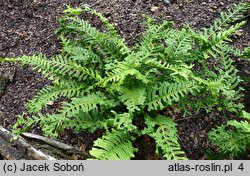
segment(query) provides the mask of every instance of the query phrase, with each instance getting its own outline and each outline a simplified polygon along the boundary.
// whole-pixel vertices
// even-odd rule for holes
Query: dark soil
[[[54,33],[58,25],[58,18],[62,15],[67,3],[73,6],[82,6],[86,4],[90,5],[109,19],[111,23],[115,24],[120,35],[125,38],[127,43],[131,46],[138,40],[141,33],[145,28],[143,24],[145,14],[160,21],[165,20],[173,20],[178,28],[190,23],[193,28],[198,29],[209,26],[211,21],[218,16],[220,12],[229,8],[234,3],[245,2],[249,0],[174,0],[170,5],[166,6],[159,0],[57,0],[0,0],[0,57],[17,57],[23,55],[32,55],[40,52],[50,57],[60,52],[60,44],[58,39]],[[49,81],[42,78],[42,76],[28,67],[21,67],[16,64],[6,64],[0,63],[0,67],[16,67],[16,76],[13,82],[9,83],[4,94],[0,99],[0,124],[10,130],[16,119],[16,115],[21,114],[25,109],[24,104],[35,95],[37,91],[49,84]],[[186,118],[174,115],[178,123],[179,133],[179,139],[182,147],[190,159],[203,159],[206,150],[211,147],[207,138],[207,132],[216,125],[224,123],[229,119],[231,115],[225,112],[219,112],[215,112],[207,114],[203,112],[193,116]],[[92,143],[100,134],[91,134],[83,132],[77,135],[71,130],[66,130],[60,137],[61,140],[69,144],[83,148],[90,149]],[[148,137],[143,137],[134,144],[141,149],[140,153],[136,156],[136,159],[162,159],[155,155],[153,141]],[[234,37],[234,45],[240,48],[250,46],[250,29],[249,24]],[[240,60],[236,60],[236,64],[242,75],[249,78],[250,70],[250,65]],[[246,89],[245,93],[247,97],[245,103],[249,108],[249,86],[249,81],[242,84]],[[89,21],[95,26],[99,26],[99,22],[90,18]],[[167,112],[169,113],[176,114],[175,112]],[[38,133],[40,131],[33,131]]]

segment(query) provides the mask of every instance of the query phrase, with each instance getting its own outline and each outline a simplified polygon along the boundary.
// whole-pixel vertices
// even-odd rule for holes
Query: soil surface
[[[229,8],[234,3],[245,2],[249,0],[172,0],[171,4],[167,5],[163,4],[162,0],[0,0],[0,57],[16,57],[24,55],[32,55],[40,52],[50,57],[60,53],[60,42],[54,33],[58,25],[58,19],[62,14],[68,3],[74,6],[80,6],[89,5],[106,16],[116,27],[120,35],[125,38],[126,42],[131,46],[135,44],[139,39],[141,32],[145,29],[144,24],[144,15],[150,16],[160,21],[165,20],[173,20],[178,28],[188,24],[197,29],[209,26],[212,20],[219,16],[220,12]],[[0,67],[16,68],[16,75],[13,81],[8,83],[5,92],[0,98],[0,124],[6,128],[11,130],[12,126],[15,122],[18,114],[21,114],[25,109],[24,104],[34,96],[37,91],[51,83],[29,67],[22,67],[16,64],[12,64],[0,63]],[[225,112],[214,112],[207,114],[201,111],[200,113],[190,117],[185,118],[178,115],[175,117],[178,124],[179,134],[179,139],[181,146],[190,159],[203,159],[205,152],[208,148],[212,148],[207,139],[207,132],[213,127],[226,122],[232,115]],[[76,134],[71,130],[67,130],[60,136],[60,140],[67,143],[81,148],[90,149],[93,142],[102,133],[91,134],[84,132]],[[156,156],[152,139],[145,136],[137,140],[135,145],[141,149],[135,159],[162,159]],[[248,24],[239,32],[234,37],[234,45],[240,48],[250,46],[250,25]],[[250,71],[250,65],[240,60],[236,60],[237,67],[245,77],[249,77]],[[245,94],[246,96],[245,105],[250,108],[249,97],[250,93],[249,90],[250,86],[248,81],[242,84],[246,89]],[[89,22],[95,26],[100,26],[99,22],[89,17]],[[165,113],[176,114],[170,110]],[[40,131],[34,131],[36,134]]]

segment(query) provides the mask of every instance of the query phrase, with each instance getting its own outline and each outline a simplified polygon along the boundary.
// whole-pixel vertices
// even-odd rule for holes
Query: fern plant
[[[63,46],[61,54],[50,59],[42,55],[26,56],[15,58],[2,58],[1,61],[18,61],[24,65],[30,65],[54,83],[40,90],[34,98],[28,102],[26,106],[29,113],[20,115],[14,127],[14,132],[19,133],[29,129],[36,125],[40,126],[45,135],[57,137],[60,132],[67,128],[71,128],[78,132],[85,130],[92,132],[98,129],[107,130],[103,137],[96,140],[90,153],[94,159],[130,159],[134,157],[137,150],[133,145],[133,140],[142,135],[151,136],[155,141],[157,153],[161,154],[167,159],[187,159],[179,144],[176,124],[171,118],[163,115],[165,109],[175,104],[186,114],[203,109],[209,111],[216,106],[237,113],[245,107],[240,103],[241,89],[238,85],[241,81],[231,58],[233,49],[228,45],[229,36],[240,28],[245,22],[238,23],[230,27],[229,23],[239,18],[249,7],[249,2],[233,6],[229,12],[222,14],[220,19],[213,23],[211,27],[200,32],[195,32],[189,27],[181,29],[175,29],[171,22],[165,21],[159,24],[149,17],[147,21],[148,28],[142,35],[141,41],[133,47],[128,47],[124,40],[118,36],[113,25],[109,23],[107,19],[93,9],[87,8],[74,8],[68,7],[60,21],[60,26],[56,33],[59,37]],[[106,32],[101,32],[79,17],[82,13],[90,13],[99,17],[106,27]],[[41,114],[41,110],[60,96],[67,97],[69,101],[63,103],[63,107],[53,114]],[[146,127],[141,130],[135,122],[136,118],[144,117]],[[207,57],[217,63],[211,67],[207,59]],[[195,68],[197,64],[201,66],[200,70]]]
[[[250,146],[250,126],[249,122],[250,118],[250,113],[243,111],[242,116],[245,120],[240,121],[232,120],[228,121],[227,124],[219,126],[211,131],[209,134],[209,138],[212,143],[216,146],[219,147],[219,153],[225,156],[230,156],[228,157],[236,158],[245,153]]]

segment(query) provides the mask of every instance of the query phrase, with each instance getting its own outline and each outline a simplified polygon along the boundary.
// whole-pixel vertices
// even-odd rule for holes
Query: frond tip
[[[147,126],[148,127],[143,130],[143,133],[148,135],[154,139],[156,143],[157,151],[158,154],[160,149],[161,150],[163,154],[164,157],[168,160],[187,160],[186,156],[185,158],[185,153],[182,151],[178,142],[177,132],[176,123],[171,119],[167,117],[158,115],[156,118],[146,117],[145,122]]]
[[[250,146],[250,124],[246,121],[239,122],[235,120],[231,120],[225,125],[220,126],[215,129],[212,130],[209,134],[209,138],[213,143],[215,145],[219,147],[221,153],[225,155],[233,156],[234,157],[245,152],[248,146]]]
[[[90,152],[91,155],[97,159],[102,160],[130,160],[133,156],[134,158],[134,153],[138,150],[132,146],[130,134],[126,133],[122,131],[112,130],[112,132],[107,132],[103,137],[98,139],[94,142],[94,146]]]

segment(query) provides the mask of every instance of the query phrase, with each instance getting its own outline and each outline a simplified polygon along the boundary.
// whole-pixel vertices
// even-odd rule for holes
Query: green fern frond
[[[75,16],[73,17],[65,16],[61,18],[60,17],[59,23],[60,21],[60,27],[56,32],[58,36],[67,36],[70,34],[78,32],[84,36],[85,42],[87,42],[89,38],[91,41],[92,37],[94,37],[99,33],[96,28],[92,27],[88,22],[80,19],[79,17]],[[83,35],[86,34],[86,36]]]
[[[179,63],[172,64],[168,64],[170,63],[160,61],[154,58],[149,58],[151,59],[147,59],[142,63],[148,66],[154,67],[156,67],[152,69],[154,69],[156,68],[168,71],[170,71],[170,76],[174,76],[174,75],[183,77],[184,78],[187,80],[191,77],[193,77],[192,70],[193,65],[188,65],[179,61]]]
[[[250,120],[250,113],[245,111],[244,109],[241,113],[241,117],[246,119],[249,120]]]
[[[157,152],[158,154],[160,149],[161,150],[167,160],[186,160],[185,154],[181,149],[178,140],[176,124],[173,120],[168,117],[158,115],[160,116],[154,117],[156,118],[151,118],[147,116],[145,119],[145,122],[147,126],[148,127],[143,130],[143,134],[146,134],[150,136],[155,140],[157,148]]]
[[[40,113],[35,114],[37,115],[31,116],[26,116],[26,114],[25,113],[20,116],[19,115],[17,121],[13,127],[13,133],[18,134],[19,134],[22,132],[32,130],[34,127],[35,126],[39,124],[41,128],[41,129],[46,136],[57,137],[59,132],[61,132],[64,128],[65,130],[65,123],[68,119],[63,116],[60,114],[55,114],[43,115]]]
[[[72,44],[73,45],[64,46],[62,50],[62,52],[63,52],[68,55],[69,59],[78,63],[82,65],[83,66],[89,65],[98,62],[100,62],[100,57],[93,52],[93,51],[89,49],[83,48],[81,46],[77,46],[75,43],[74,45]]]
[[[235,120],[231,120],[225,125],[220,126],[210,132],[209,133],[209,138],[213,143],[215,145],[219,147],[220,151],[222,154],[231,156],[235,157],[242,153],[246,152],[246,148],[250,146],[250,124],[246,121],[239,122]]]
[[[115,35],[116,33],[115,26],[109,22],[109,20],[100,13],[93,9],[88,7],[87,7],[82,10],[85,12],[87,12],[99,18],[103,23],[109,30],[110,31]]]
[[[70,103],[64,103],[64,107],[62,110],[58,111],[65,116],[70,117],[75,116],[75,115],[80,113],[81,112],[88,112],[94,109],[97,109],[97,105],[102,105],[106,103],[106,106],[109,106],[108,101],[106,101],[106,97],[102,94],[100,93],[96,93],[98,94],[89,94],[83,97],[77,98],[72,98]]]
[[[192,35],[193,31],[188,27],[185,28],[181,30],[173,30],[169,31],[167,36],[165,37],[164,38],[164,46],[165,44],[164,51],[163,51],[166,56],[167,61],[172,64],[176,63],[176,61],[177,59],[179,63],[180,60],[182,60],[187,63],[190,63],[190,59],[192,62],[192,59],[194,58],[190,57],[193,51],[194,41]]]
[[[95,79],[100,79],[100,75],[98,73],[91,70],[83,67],[66,58],[59,55],[57,57],[53,58],[50,60],[46,59],[44,56],[40,55],[36,56],[32,56],[25,56],[17,58],[17,60],[22,61],[20,62],[24,65],[29,64],[27,65],[32,65],[34,69],[35,69],[39,72],[42,72],[45,77],[47,77],[51,75],[51,74],[57,76],[61,77],[63,79],[67,78],[70,79],[75,79],[81,81],[85,79],[86,79],[86,75],[90,76]]]
[[[77,6],[77,8],[73,8],[69,5],[67,5],[67,9],[66,9],[63,11],[65,15],[70,16],[77,16],[83,13],[83,9],[82,8],[78,8]]]
[[[68,16],[77,16],[85,12],[87,12],[97,17],[105,24],[107,28],[113,32],[115,32],[115,28],[114,25],[110,24],[107,18],[102,15],[102,14],[91,8],[87,6],[86,6],[83,8],[73,8],[69,6],[67,6],[67,9],[63,11],[65,12],[64,13]]]
[[[103,137],[96,140],[93,147],[90,151],[90,153],[95,159],[104,160],[129,160],[134,157],[134,152],[138,151],[136,150],[138,149],[134,148],[131,142],[132,137],[129,133],[125,133],[122,131],[112,130],[112,132],[107,132]]]
[[[96,130],[98,129],[102,129],[107,128],[108,122],[108,115],[107,117],[102,113],[94,110],[92,111],[87,113],[83,112],[79,112],[81,113],[75,115],[75,117],[68,120],[66,126],[68,127],[66,128],[71,128],[75,130],[76,132],[80,132],[84,130],[86,130],[92,133]]]
[[[93,48],[102,55],[105,54],[109,57],[115,58],[119,60],[123,58],[126,54],[130,52],[130,50],[125,44],[124,40],[120,38],[112,33],[108,32],[104,33],[100,32],[95,28],[93,27],[87,22],[79,18],[80,17],[63,17],[60,22],[62,27],[58,29],[57,34],[60,35],[65,35],[74,34],[79,36],[79,39],[84,46],[90,46]]]
[[[39,120],[40,118],[39,124],[43,132],[46,136],[54,137],[58,137],[59,133],[63,131],[67,126],[66,125],[69,120],[69,118],[67,118],[62,114],[45,114],[47,115],[38,114]]]
[[[0,56],[0,62],[16,62],[17,60],[18,59],[12,58],[1,58]]]
[[[103,83],[104,85],[108,83],[108,82],[112,82],[113,83],[117,82],[118,85],[122,85],[125,79],[128,75],[133,75],[137,78],[136,79],[140,80],[144,83],[148,83],[148,81],[146,77],[139,72],[139,70],[137,70],[138,65],[132,63],[124,62],[119,62],[112,71],[107,73],[107,77],[103,79]]]
[[[248,48],[245,48],[243,52],[240,56],[244,58],[245,59],[246,59],[250,60],[250,47],[246,47]]]
[[[28,116],[28,118],[26,113],[24,113],[22,114],[17,116],[17,120],[15,124],[13,125],[12,130],[13,128],[12,133],[13,133],[17,135],[20,135],[20,133],[31,130],[32,128],[33,130],[33,127],[39,123],[41,119],[39,117],[35,116]]]
[[[190,32],[186,29],[187,30],[182,30],[181,33],[177,33],[175,34],[179,36],[175,37],[177,38],[176,42],[177,42],[175,47],[173,51],[174,52],[174,56],[177,57],[185,57],[185,59],[191,54],[190,51],[191,50],[192,50],[193,39],[190,35]]]
[[[143,105],[146,98],[145,93],[145,89],[141,88],[142,87],[129,89],[124,87],[120,89],[120,92],[122,92],[122,95],[120,97],[121,101],[126,105],[129,112],[133,113],[135,110],[140,111],[140,107],[139,109],[138,105]]]
[[[211,42],[213,45],[217,45],[215,44],[219,43],[224,40],[225,41],[232,41],[227,37],[234,33],[247,22],[245,21],[238,23],[232,26],[230,26],[230,28],[224,31],[223,31],[216,33],[212,34],[211,38]]]
[[[233,4],[233,6],[226,12],[222,12],[221,11],[220,16],[218,19],[214,20],[213,24],[208,28],[204,28],[203,30],[203,34],[209,38],[210,38],[209,36],[213,35],[217,32],[219,31],[223,31],[227,29],[230,24],[231,23],[240,19],[244,17],[244,15],[249,9],[250,3],[241,3],[239,4]]]
[[[209,37],[206,46],[207,44],[207,46],[203,48],[202,52],[205,58],[207,58],[209,57],[208,53],[209,54],[215,58],[216,58],[216,54],[219,53],[219,54],[223,53],[224,48],[223,42],[227,41],[231,41],[231,39],[229,39],[229,36],[234,33],[247,22],[245,21],[238,23],[233,26],[232,26],[228,29],[218,32],[212,33],[211,36],[207,36]]]
[[[26,104],[27,109],[31,112],[36,113],[38,112],[50,102],[55,100],[56,98],[61,97],[66,97],[70,98],[75,97],[79,97],[84,95],[84,93],[83,89],[85,88],[84,84],[81,84],[73,82],[65,82],[65,83],[57,85],[57,84],[47,87],[46,87],[39,91],[35,97]]]
[[[173,28],[173,23],[169,21],[165,21],[161,23],[156,23],[154,19],[150,18],[147,18],[147,24],[146,22],[147,28],[147,29],[142,35],[142,41],[137,45],[136,45],[135,49],[141,51],[147,51],[151,52],[154,50],[158,50],[155,48],[159,47],[159,40],[162,40],[162,38],[170,38],[170,35],[175,31]]]
[[[90,111],[97,109],[99,104],[100,105],[105,104],[105,106],[109,106],[110,105],[110,101],[106,101],[106,100],[105,96],[100,93],[95,93],[97,94],[91,94],[78,98],[71,98],[71,102],[69,103],[64,103],[64,105],[63,109],[59,110],[58,113],[53,114],[41,115],[38,114],[40,119],[39,123],[45,135],[57,137],[59,133],[60,132],[64,129],[68,127],[74,127],[77,129],[81,129],[85,128],[90,130],[94,130],[95,128],[93,124],[92,128],[85,124],[85,126],[79,126],[77,127],[78,124],[81,125],[78,121],[81,113],[87,113]],[[72,118],[76,118],[74,125],[72,125],[73,122]],[[100,128],[99,124],[97,123],[95,124]]]
[[[204,28],[202,32],[201,32],[199,36],[195,34],[193,35],[197,38],[203,42],[203,46],[202,53],[205,58],[209,57],[208,53],[209,54],[215,58],[216,58],[216,53],[221,51],[221,42],[226,41],[231,41],[228,37],[235,32],[243,25],[245,24],[245,21],[240,22],[235,24],[236,25],[230,25],[231,22],[236,21],[244,17],[244,13],[246,13],[249,9],[250,3],[243,3],[236,5],[234,4],[232,8],[230,8],[227,12],[223,12],[219,15],[221,17],[214,21],[214,23],[209,27],[211,28]]]
[[[198,88],[194,85],[194,82],[189,81],[185,82],[181,81],[180,82],[176,82],[172,83],[166,82],[161,83],[150,90],[149,91],[147,95],[147,101],[148,109],[149,111],[154,110],[163,109],[167,105],[171,105],[175,102],[176,102],[182,97],[193,91]]]
[[[133,125],[132,119],[133,121],[133,115],[132,113],[128,113],[118,114],[114,111],[111,112],[113,113],[115,117],[110,119],[111,122],[116,129],[125,131],[130,132],[136,132],[134,131],[138,128],[134,125]]]
[[[208,83],[208,87],[210,87],[212,92],[212,94],[220,94],[224,97],[226,97],[224,99],[220,100],[227,109],[229,111],[237,113],[242,109],[244,108],[243,104],[241,104],[239,100],[243,97],[242,90],[244,90],[243,88],[239,86],[242,81],[242,80],[238,74],[238,71],[233,64],[233,60],[225,56],[221,55],[220,61],[222,62],[223,68],[219,70],[217,74],[216,79],[212,81],[214,85],[212,87],[210,83]]]
[[[165,61],[158,60],[155,58],[150,58],[145,60],[142,62],[142,63],[148,66],[159,68],[159,69],[172,70],[171,68],[173,67],[173,66]]]

